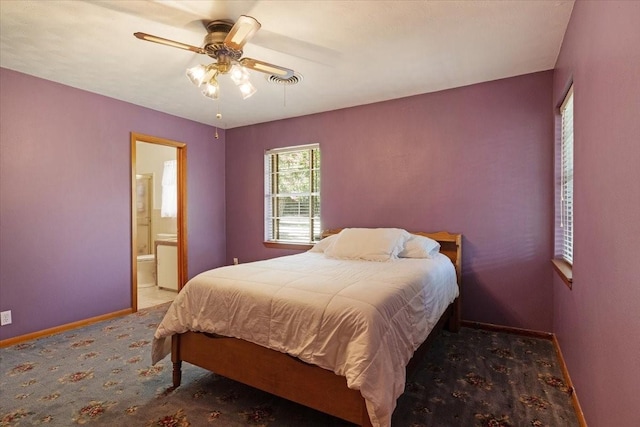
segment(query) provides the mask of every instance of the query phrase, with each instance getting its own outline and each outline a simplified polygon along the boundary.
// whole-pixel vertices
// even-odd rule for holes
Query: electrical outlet
[[[11,310],[6,311],[0,312],[0,326],[3,326],[11,324],[12,322]]]
[[[233,261],[234,265],[240,264],[239,263],[239,262],[238,258],[235,258],[234,256]]]

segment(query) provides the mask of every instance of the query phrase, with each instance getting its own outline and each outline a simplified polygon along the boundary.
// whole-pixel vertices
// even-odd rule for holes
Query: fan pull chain
[[[216,119],[219,120],[222,118],[222,114],[220,112],[220,105],[218,101],[217,106],[217,108]],[[214,126],[215,130],[215,139],[219,139],[218,128],[217,126],[218,125]]]

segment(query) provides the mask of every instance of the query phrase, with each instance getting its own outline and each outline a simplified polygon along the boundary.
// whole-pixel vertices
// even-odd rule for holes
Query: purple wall
[[[573,289],[569,290],[557,277],[554,284],[554,330],[557,335],[587,421],[590,426],[640,426],[640,411],[638,404],[640,389],[640,274],[637,267],[640,253],[640,2],[627,1],[591,2],[579,0],[575,4],[559,57],[554,78],[554,103],[559,104],[571,79],[574,83],[574,178],[575,233],[573,279]]]
[[[244,261],[275,257],[291,251],[263,248],[263,158],[265,149],[318,142],[321,148],[322,164],[322,228],[396,226],[412,230],[461,232],[464,236],[463,257],[464,319],[549,331],[552,326],[552,292],[553,154],[552,72],[548,71],[440,92],[297,118],[227,130],[226,160],[227,262],[234,256]]]
[[[0,285],[0,310],[12,310],[13,324],[0,328],[1,340],[113,312],[131,307],[131,236],[130,131],[176,140],[187,144],[188,172],[188,260],[189,276],[222,264],[225,258],[224,132],[221,140],[213,140],[211,127],[5,69],[0,69]]]

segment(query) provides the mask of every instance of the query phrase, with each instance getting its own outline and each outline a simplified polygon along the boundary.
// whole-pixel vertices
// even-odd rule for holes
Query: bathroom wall
[[[177,218],[165,218],[161,217],[162,192],[162,181],[164,162],[170,160],[176,160],[177,148],[148,143],[138,142],[136,145],[136,171],[140,174],[153,174],[153,192],[152,227],[152,240],[159,233],[177,233]]]

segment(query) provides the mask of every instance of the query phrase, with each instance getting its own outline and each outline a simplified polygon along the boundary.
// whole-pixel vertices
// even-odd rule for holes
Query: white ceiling
[[[234,1],[123,0],[105,1],[2,0],[0,4],[0,66],[196,121],[228,129],[240,126],[321,112],[435,91],[550,69],[554,67],[573,6],[573,0],[465,0],[357,1],[349,0],[288,1],[260,0]],[[200,47],[206,33],[201,20],[236,19],[242,14],[254,16],[263,26],[245,48],[243,55],[291,68],[304,77],[300,84],[287,86],[268,82],[262,73],[252,72],[251,80],[259,92],[245,101],[227,75],[219,78],[222,93],[218,102],[206,98],[185,77],[186,67],[214,61],[207,56],[136,39],[132,33],[140,31]],[[222,119],[215,119],[218,111],[222,112]]]

